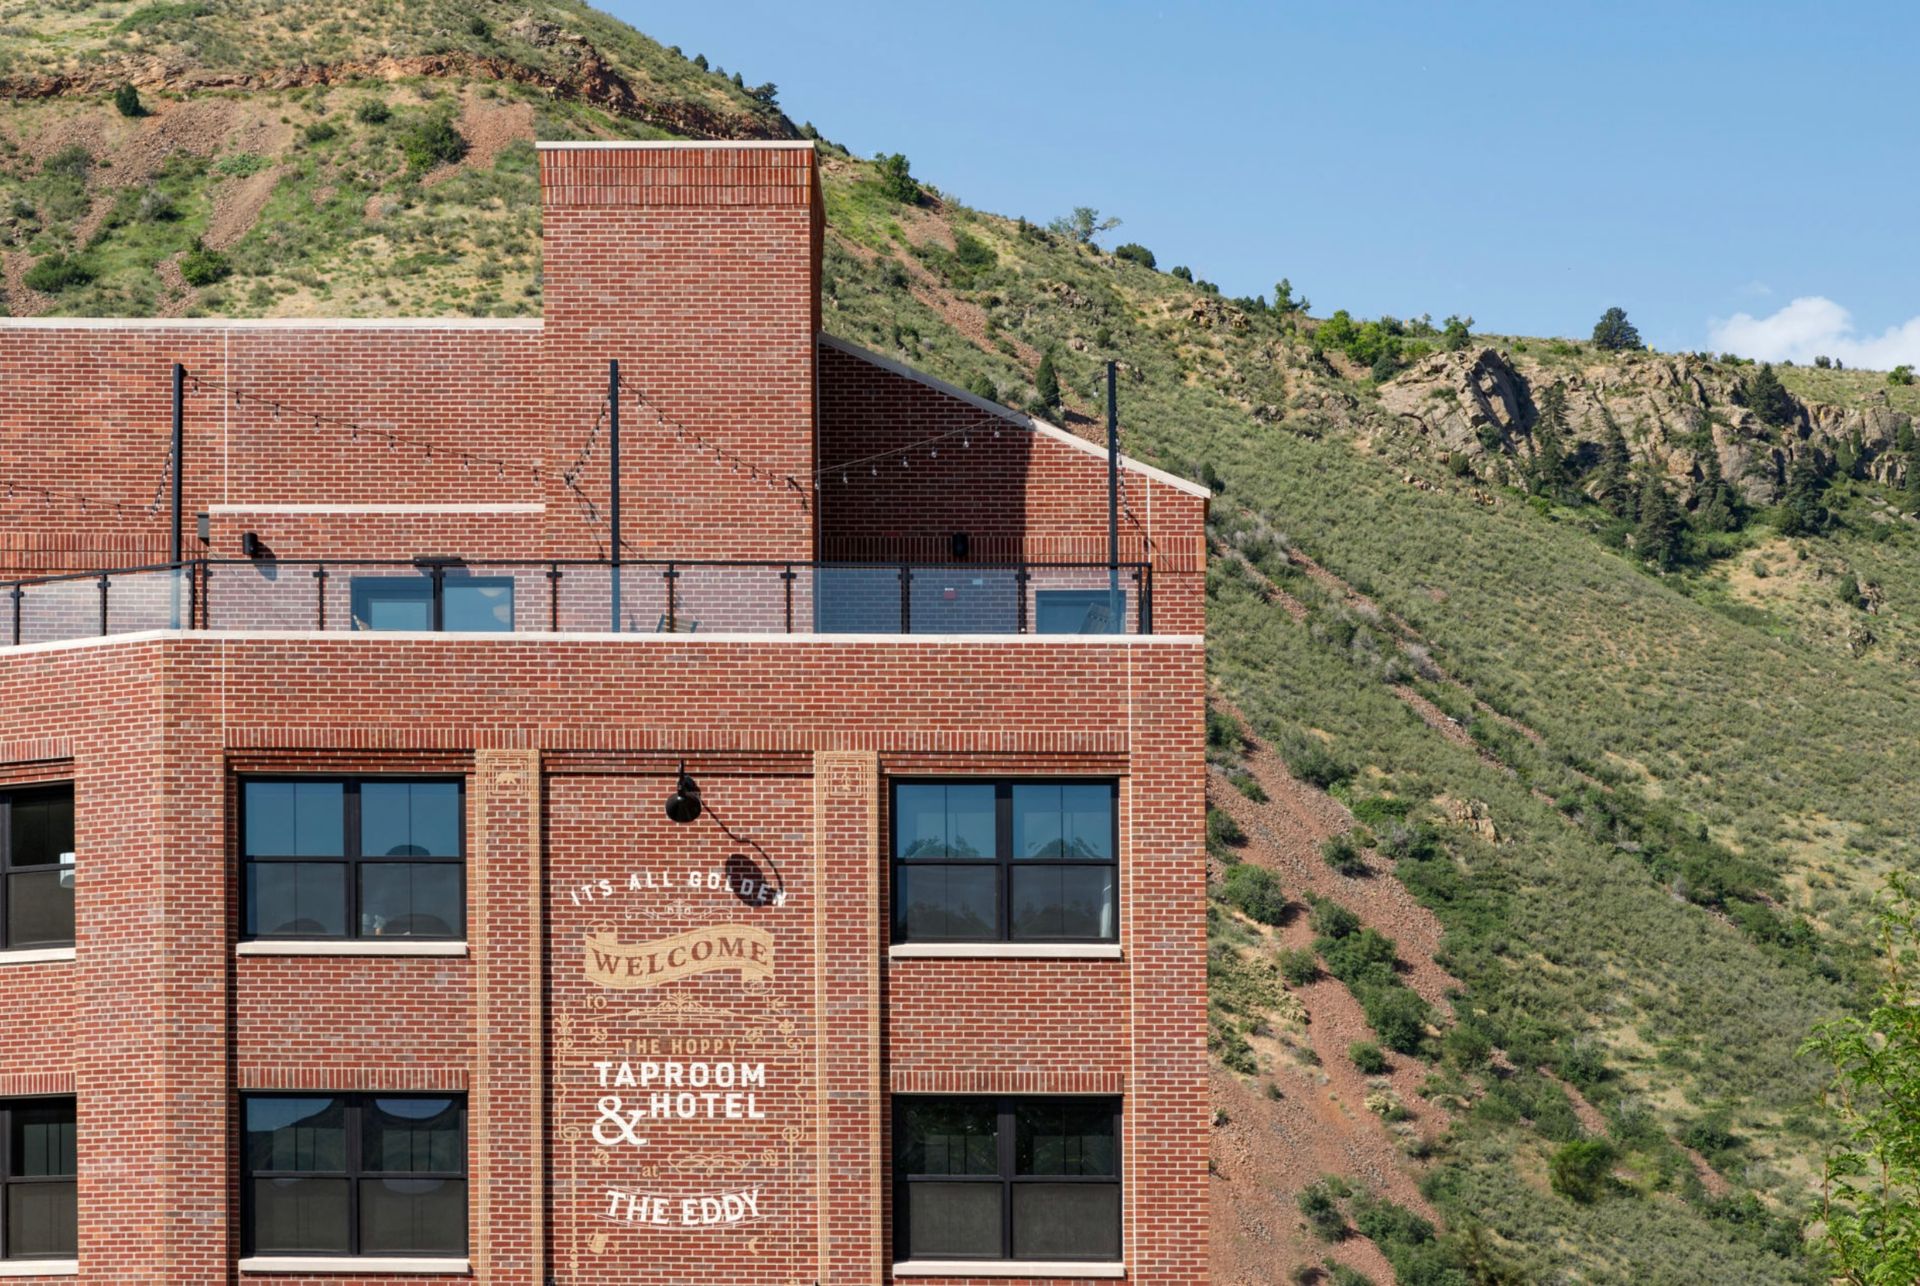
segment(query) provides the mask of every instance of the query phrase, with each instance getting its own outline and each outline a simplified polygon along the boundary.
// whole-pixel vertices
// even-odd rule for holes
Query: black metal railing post
[[[110,578],[108,574],[103,572],[99,577],[99,634],[104,637],[109,633],[109,608]]]
[[[676,583],[680,574],[673,563],[669,563],[663,573],[665,583],[666,609],[665,620],[667,633],[677,632],[677,598]]]
[[[431,629],[435,632],[442,632],[444,625],[444,588],[445,568],[444,564],[434,563],[430,572],[432,583],[431,595],[432,601],[430,620]]]
[[[794,571],[792,563],[787,563],[780,576],[784,584],[784,632],[791,634],[793,630],[793,585],[797,575]]]
[[[1145,575],[1141,584],[1139,610],[1140,621],[1139,632],[1145,634],[1152,634],[1152,566],[1150,562],[1144,566]]]
[[[1028,602],[1028,589],[1031,579],[1031,571],[1024,562],[1019,565],[1015,578],[1017,593],[1017,616],[1016,633],[1023,634],[1028,632],[1029,621]]]
[[[559,607],[559,587],[562,575],[557,562],[551,562],[546,574],[549,584],[549,616],[550,632],[558,633]]]
[[[11,605],[11,642],[16,646],[20,644],[22,636],[22,602],[24,591],[22,585],[16,582],[12,586],[10,591]]]
[[[316,617],[318,630],[323,632],[327,629],[326,616],[326,584],[328,573],[323,563],[316,568],[312,574],[316,582]]]
[[[910,589],[912,575],[910,565],[903,563],[899,567],[900,599],[900,633],[904,635],[912,633],[911,618]]]

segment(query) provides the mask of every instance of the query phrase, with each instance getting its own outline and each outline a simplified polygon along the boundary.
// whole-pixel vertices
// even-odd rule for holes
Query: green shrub
[[[1208,745],[1215,748],[1238,752],[1244,749],[1245,734],[1238,720],[1228,712],[1209,705],[1206,710],[1206,737]]]
[[[1591,341],[1596,348],[1609,351],[1637,350],[1644,347],[1637,328],[1630,322],[1624,309],[1617,307],[1609,307],[1593,329]]]
[[[338,136],[340,130],[332,122],[320,121],[307,124],[303,130],[304,141],[309,145],[317,145],[328,141]]]
[[[134,118],[142,117],[148,114],[140,98],[137,88],[126,82],[115,91],[113,102],[117,110],[123,117]]]
[[[1313,899],[1309,922],[1311,927],[1319,938],[1334,940],[1342,939],[1357,932],[1360,928],[1361,922],[1357,914],[1338,903],[1325,899]]]
[[[1449,1061],[1464,1069],[1473,1070],[1485,1066],[1492,1053],[1492,1040],[1484,1030],[1471,1021],[1462,1021],[1448,1031],[1442,1041],[1442,1050]]]
[[[954,259],[961,267],[975,273],[989,270],[997,266],[998,260],[997,254],[990,245],[962,230],[955,234]]]
[[[239,152],[223,157],[213,163],[211,172],[221,177],[231,177],[244,178],[264,170],[270,163],[267,158],[259,154],[250,152]]]
[[[1229,856],[1225,850],[1245,844],[1246,834],[1228,813],[1210,806],[1207,812],[1208,842],[1209,850],[1217,856]],[[1237,856],[1231,856],[1230,860],[1238,861]]]
[[[1129,242],[1119,246],[1113,252],[1116,259],[1137,264],[1142,267],[1151,270],[1156,268],[1155,255],[1143,245]]]
[[[401,147],[410,170],[416,173],[426,172],[441,165],[457,163],[468,151],[468,142],[459,132],[450,117],[441,111],[419,119],[401,134]]]
[[[27,288],[47,294],[57,294],[71,287],[86,285],[93,280],[93,271],[78,259],[55,253],[42,258],[25,273],[23,280]]]
[[[1229,902],[1257,921],[1270,925],[1277,925],[1283,920],[1288,903],[1278,876],[1266,867],[1244,862],[1228,871],[1222,882],[1223,894]]]
[[[1394,1051],[1411,1055],[1420,1053],[1426,1038],[1426,1029],[1430,1014],[1427,1003],[1405,985],[1362,987],[1360,998],[1367,1021],[1381,1041]]]
[[[162,0],[146,5],[129,13],[116,24],[116,30],[123,33],[145,31],[164,24],[207,16],[210,11],[209,4],[202,2],[184,3]]]
[[[1581,1204],[1588,1204],[1596,1199],[1604,1189],[1615,1159],[1614,1147],[1605,1140],[1574,1140],[1563,1145],[1553,1153],[1549,1163],[1550,1184],[1555,1192]]]
[[[1304,986],[1318,979],[1321,975],[1320,963],[1316,954],[1310,949],[1284,949],[1278,954],[1277,961],[1283,978],[1289,986],[1297,987]]]
[[[1326,1179],[1310,1185],[1301,1191],[1297,1198],[1298,1207],[1315,1235],[1325,1241],[1338,1241],[1345,1237],[1348,1223],[1335,1194]]]
[[[1343,762],[1316,737],[1304,736],[1294,740],[1282,749],[1282,757],[1290,772],[1297,780],[1324,790],[1352,776],[1352,768]]]
[[[1410,810],[1410,801],[1380,796],[1371,796],[1356,800],[1350,809],[1357,820],[1377,829],[1390,822],[1404,819]]]
[[[198,287],[211,285],[229,276],[232,270],[228,256],[197,241],[194,246],[182,256],[179,266],[182,277],[191,285]]]
[[[909,161],[902,153],[876,154],[874,163],[879,184],[884,195],[895,202],[911,205],[918,204],[922,195],[921,187],[911,174]]]
[[[1350,834],[1340,833],[1328,837],[1321,846],[1322,857],[1328,866],[1343,876],[1354,877],[1365,875],[1369,873],[1361,851]]]
[[[383,99],[373,98],[360,102],[355,109],[355,118],[365,124],[377,125],[387,122],[391,116],[391,109]]]
[[[1894,367],[1888,374],[1888,383],[1892,385],[1912,385],[1915,381],[1913,365],[1903,364]]]
[[[1387,1072],[1389,1064],[1385,1055],[1378,1045],[1372,1042],[1363,1041],[1351,1044],[1348,1049],[1348,1058],[1361,1073],[1368,1075],[1380,1075]]]

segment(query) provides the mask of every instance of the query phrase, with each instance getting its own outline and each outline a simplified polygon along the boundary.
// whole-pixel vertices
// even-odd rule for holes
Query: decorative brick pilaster
[[[819,890],[816,906],[816,933],[819,946],[821,1131],[821,1286],[880,1283],[883,1270],[882,1184],[886,1102],[881,1065],[882,1031],[879,943],[886,941],[880,920],[879,773],[877,756],[870,752],[827,751],[815,754],[815,857]]]
[[[476,1277],[490,1286],[545,1286],[547,1257],[543,1143],[544,1095],[542,777],[538,750],[478,751],[470,787],[469,849],[469,939],[474,965],[476,1049],[469,1104],[472,1243]]]

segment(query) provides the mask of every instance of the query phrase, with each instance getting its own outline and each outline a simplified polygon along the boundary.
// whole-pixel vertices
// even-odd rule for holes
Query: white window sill
[[[468,1275],[471,1270],[470,1261],[463,1258],[344,1256],[285,1256],[271,1255],[242,1258],[238,1266],[242,1273],[292,1274],[323,1274]]]
[[[328,939],[324,940],[254,940],[238,942],[235,947],[236,956],[349,956],[372,957],[463,957],[468,955],[468,945],[465,941],[380,939]]]
[[[924,1277],[1089,1278],[1118,1279],[1126,1276],[1125,1264],[1117,1262],[1034,1261],[932,1260],[894,1262],[892,1272],[895,1277]]]
[[[0,1278],[39,1276],[78,1276],[78,1263],[76,1259],[51,1259],[29,1260],[0,1260]]]
[[[0,950],[0,966],[74,961],[76,957],[75,947],[70,946],[60,947],[32,948]],[[0,1276],[13,1275],[5,1262],[0,1260]],[[47,1261],[58,1263],[63,1263],[68,1261]]]
[[[942,959],[965,958],[1117,960],[1123,957],[1122,947],[1116,943],[941,942],[892,944],[888,949],[889,959]]]

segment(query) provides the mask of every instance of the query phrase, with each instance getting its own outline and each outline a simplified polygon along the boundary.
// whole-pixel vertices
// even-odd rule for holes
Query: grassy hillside
[[[1801,1241],[1827,1128],[1817,1105],[1822,1070],[1794,1053],[1812,1025],[1859,1002],[1866,954],[1865,904],[1887,869],[1914,866],[1920,529],[1911,423],[1920,395],[1876,372],[1781,370],[1789,401],[1769,409],[1753,366],[1712,357],[1605,353],[1578,341],[1498,337],[1223,298],[1192,272],[965,206],[827,146],[827,328],[1013,405],[1035,402],[1043,354],[1059,374],[1058,420],[1091,430],[1103,361],[1118,358],[1128,450],[1216,485],[1212,598],[1215,1049],[1223,1138],[1246,1152],[1215,1196],[1221,1280],[1277,1280],[1304,1258],[1404,1281],[1812,1282],[1820,1272]],[[12,312],[194,315],[535,313],[540,302],[533,138],[793,133],[758,68],[737,83],[576,4],[0,3],[0,260]],[[1679,505],[1670,558],[1655,559],[1641,512],[1657,493]],[[1562,464],[1549,471],[1541,409],[1556,382],[1567,392]],[[1379,1063],[1325,1042],[1357,1025],[1385,1050]],[[124,115],[111,100],[120,83],[137,84],[145,115]],[[1713,520],[1711,469],[1738,493]]]

